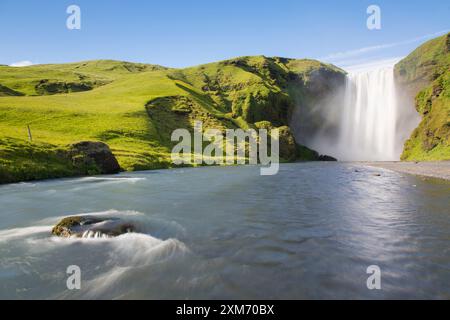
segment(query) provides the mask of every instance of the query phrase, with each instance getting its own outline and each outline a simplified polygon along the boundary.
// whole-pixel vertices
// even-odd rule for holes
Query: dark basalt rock
[[[82,174],[114,174],[120,172],[120,166],[117,160],[110,150],[109,146],[101,142],[84,141],[73,144],[69,146],[69,156],[72,160],[73,165],[83,171]]]
[[[318,158],[319,161],[321,161],[334,162],[339,161],[335,158],[327,155],[320,155]]]
[[[64,238],[73,237],[79,238],[86,237],[84,238],[103,237],[116,237],[126,233],[134,232],[136,229],[134,225],[116,218],[102,218],[90,216],[74,216],[65,218],[58,223],[52,230],[52,234],[59,237],[66,237]]]

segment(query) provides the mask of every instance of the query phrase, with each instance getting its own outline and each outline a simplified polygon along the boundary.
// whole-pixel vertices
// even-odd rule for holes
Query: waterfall
[[[351,68],[348,73],[345,88],[339,89],[308,108],[298,108],[294,118],[293,127],[299,142],[323,154],[330,155],[342,161],[399,161],[405,142],[420,122],[420,118],[414,107],[413,101],[406,99],[404,94],[397,92],[394,76],[394,65],[399,59],[395,59]]]
[[[396,126],[398,114],[398,108],[393,66],[384,66],[376,69],[355,71],[348,74],[345,95],[345,99],[338,132],[337,144],[340,151],[340,160],[399,160],[399,146],[402,142],[397,137]]]

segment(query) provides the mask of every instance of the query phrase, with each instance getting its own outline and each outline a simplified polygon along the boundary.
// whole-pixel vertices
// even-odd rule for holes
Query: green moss
[[[96,218],[84,216],[71,216],[73,217],[68,217],[61,220],[52,230],[52,234],[56,236],[65,237],[69,237],[73,235],[74,229],[75,228],[80,226],[83,224],[91,224],[100,222],[101,220]]]
[[[269,121],[262,121],[254,123],[255,127],[259,129],[271,130],[273,127],[272,123]]]

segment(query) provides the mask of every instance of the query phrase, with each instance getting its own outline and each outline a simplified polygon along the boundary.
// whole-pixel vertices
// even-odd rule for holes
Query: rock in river
[[[117,218],[86,216],[73,216],[71,217],[67,217],[60,221],[53,229],[51,234],[61,237],[92,238],[103,238],[116,237],[123,234],[132,232],[136,229],[134,225]]]

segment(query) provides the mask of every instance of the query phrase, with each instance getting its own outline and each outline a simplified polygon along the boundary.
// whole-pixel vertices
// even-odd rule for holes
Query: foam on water
[[[114,176],[100,176],[76,178],[67,178],[51,180],[45,180],[37,182],[26,182],[3,185],[0,185],[0,194],[8,194],[20,192],[33,192],[37,190],[42,190],[46,194],[56,194],[62,187],[68,192],[77,192],[96,188],[99,186],[119,186],[123,184],[134,185],[148,179],[144,177],[132,177],[120,175]],[[74,186],[70,189],[66,189],[68,186]]]
[[[128,277],[133,275],[134,268],[141,268],[163,263],[176,258],[181,258],[189,252],[188,248],[181,242],[175,239],[169,239],[164,241],[155,238],[140,234],[126,234],[116,239],[113,248],[114,254],[110,254],[110,260],[107,262],[111,269],[93,279],[86,284],[88,289],[89,295],[94,296],[101,296],[108,290],[110,286],[115,285],[122,281]]]
[[[135,183],[141,181],[146,180],[146,178],[134,177],[123,177],[117,176],[119,177],[84,177],[79,179],[78,181],[83,182],[122,182]]]
[[[88,232],[81,238],[60,238],[51,235],[52,227],[64,217],[54,217],[38,221],[36,226],[10,229],[0,231],[0,243],[10,242],[6,246],[13,246],[31,254],[38,254],[43,255],[61,250],[81,249],[84,252],[92,251],[94,257],[102,257],[106,258],[105,264],[111,268],[115,267],[130,268],[157,263],[170,258],[176,255],[188,252],[186,246],[174,237],[184,233],[184,229],[177,223],[151,218],[140,212],[134,211],[123,211],[109,210],[104,212],[86,213],[78,214],[78,216],[94,216],[106,218],[117,218],[134,224],[137,228],[137,232],[124,234],[117,237],[108,237],[99,233]],[[151,235],[155,231],[161,238]],[[105,273],[115,273],[112,269]]]
[[[120,184],[129,184],[133,185],[146,180],[146,178],[136,177],[122,177],[118,176],[116,177],[85,177],[77,179],[73,181],[76,186],[72,191],[82,191],[86,189],[96,188],[99,184],[107,186],[112,186]]]
[[[31,226],[33,227],[17,228],[5,230],[0,231],[0,242],[5,242],[17,239],[35,237],[39,235],[48,234],[51,232],[52,226]]]
[[[55,298],[61,298],[67,295],[83,298],[94,298],[104,296],[111,288],[124,287],[137,269],[148,268],[156,264],[172,264],[171,260],[184,257],[189,251],[185,244],[175,238],[184,233],[184,229],[177,223],[168,221],[162,221],[140,212],[134,211],[126,211],[108,210],[108,211],[78,214],[78,216],[93,216],[105,218],[117,218],[132,223],[137,227],[137,232],[123,234],[117,237],[108,237],[98,233],[87,232],[82,238],[62,238],[51,235],[52,227],[64,217],[54,217],[41,220],[35,223],[37,225],[0,231],[0,253],[1,257],[0,266],[3,270],[10,270],[10,274],[14,276],[42,273],[41,265],[48,265],[48,259],[57,259],[61,257],[66,265],[80,265],[83,271],[83,292],[75,293],[65,290],[56,294]],[[49,278],[56,278],[60,270],[44,269]],[[22,258],[18,259],[9,255],[10,249],[21,253]],[[86,256],[90,257],[88,261],[84,260]]]

